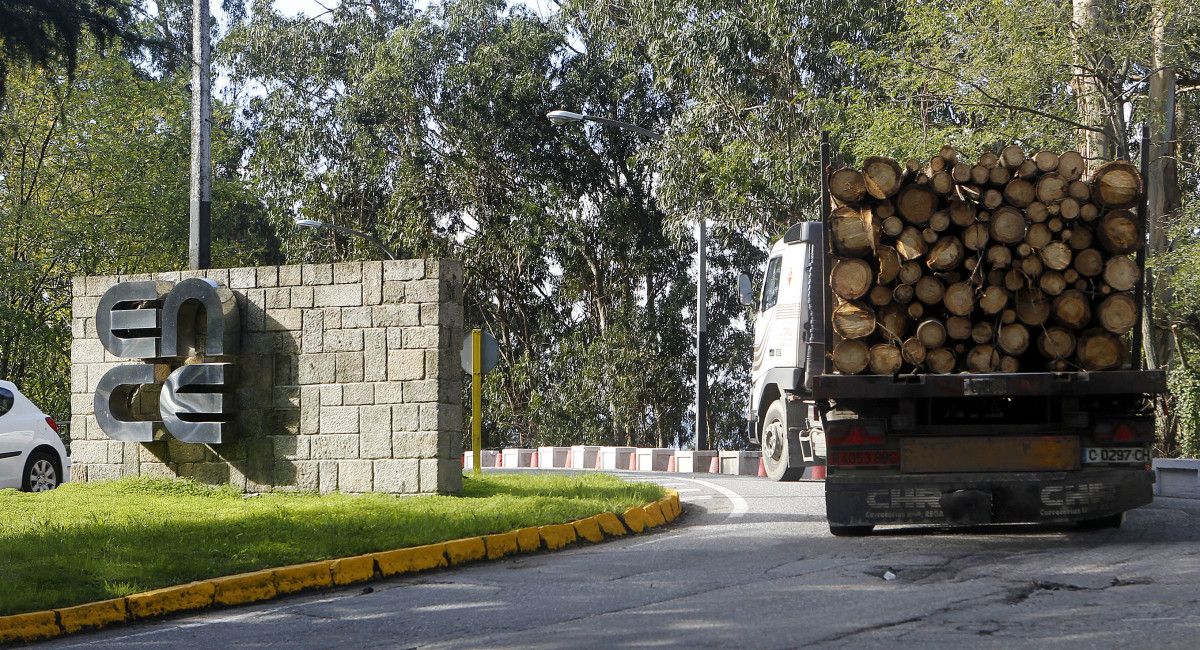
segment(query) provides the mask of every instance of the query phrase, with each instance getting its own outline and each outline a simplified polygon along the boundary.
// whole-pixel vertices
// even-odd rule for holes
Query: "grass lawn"
[[[121,596],[175,584],[272,567],[404,547],[543,524],[562,523],[606,511],[618,512],[663,497],[659,486],[626,482],[606,474],[571,476],[510,474],[464,477],[463,496],[324,495],[275,493],[247,498],[231,489],[206,486],[192,481],[136,478],[93,484],[69,484],[39,495],[0,490],[0,615],[59,607]]]

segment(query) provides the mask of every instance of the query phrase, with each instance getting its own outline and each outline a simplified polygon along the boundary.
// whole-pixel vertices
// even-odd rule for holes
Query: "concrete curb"
[[[201,610],[214,606],[232,606],[263,601],[303,591],[354,584],[372,580],[482,561],[496,560],[518,554],[557,550],[581,542],[595,543],[642,532],[673,521],[682,514],[679,493],[666,489],[667,496],[657,501],[629,509],[619,516],[609,512],[563,524],[540,526],[419,546],[269,569],[172,586],[119,598],[37,612],[0,616],[0,644],[34,641],[177,613]]]

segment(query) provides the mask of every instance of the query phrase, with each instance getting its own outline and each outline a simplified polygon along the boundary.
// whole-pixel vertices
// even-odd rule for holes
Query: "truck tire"
[[[1125,513],[1121,512],[1116,514],[1098,518],[1081,520],[1076,523],[1081,530],[1093,530],[1116,529],[1121,527],[1124,521]]]
[[[763,462],[767,477],[775,481],[796,481],[803,477],[804,466],[794,467],[790,466],[790,453],[792,448],[799,445],[799,439],[788,433],[786,414],[787,409],[782,399],[777,399],[768,409],[763,419],[760,436]]]
[[[830,533],[834,536],[839,537],[858,537],[870,534],[874,530],[874,525],[856,525],[846,526],[829,524]]]

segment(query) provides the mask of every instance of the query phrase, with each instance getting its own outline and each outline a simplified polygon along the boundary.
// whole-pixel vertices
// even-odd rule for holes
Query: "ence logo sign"
[[[96,315],[96,330],[103,347],[118,358],[146,360],[145,365],[123,365],[110,369],[100,380],[93,399],[98,426],[113,440],[146,443],[154,440],[156,428],[164,429],[183,443],[220,444],[224,435],[231,434],[235,406],[232,391],[237,369],[228,360],[201,362],[207,357],[229,357],[237,353],[241,321],[233,292],[209,279],[188,279],[178,283],[148,281],[120,283],[110,288],[101,298]],[[159,385],[157,408],[146,402]]]

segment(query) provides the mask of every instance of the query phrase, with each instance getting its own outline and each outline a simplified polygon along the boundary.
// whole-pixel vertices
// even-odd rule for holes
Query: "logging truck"
[[[1141,172],[1126,161],[1113,161],[1085,176],[1085,164],[1079,153],[1026,152],[1016,144],[966,163],[948,146],[928,162],[867,158],[861,168],[830,168],[828,141],[822,143],[821,221],[796,223],[772,246],[757,297],[744,277],[739,286],[743,303],[756,305],[748,428],[770,479],[799,480],[806,467],[824,467],[827,517],[833,535],[863,535],[882,524],[969,525],[1026,522],[1077,524],[1089,528],[1120,527],[1126,511],[1152,501],[1151,445],[1155,434],[1152,395],[1166,391],[1164,372],[1144,369],[1141,357],[1145,201],[1142,186],[1147,154],[1143,145]]]

